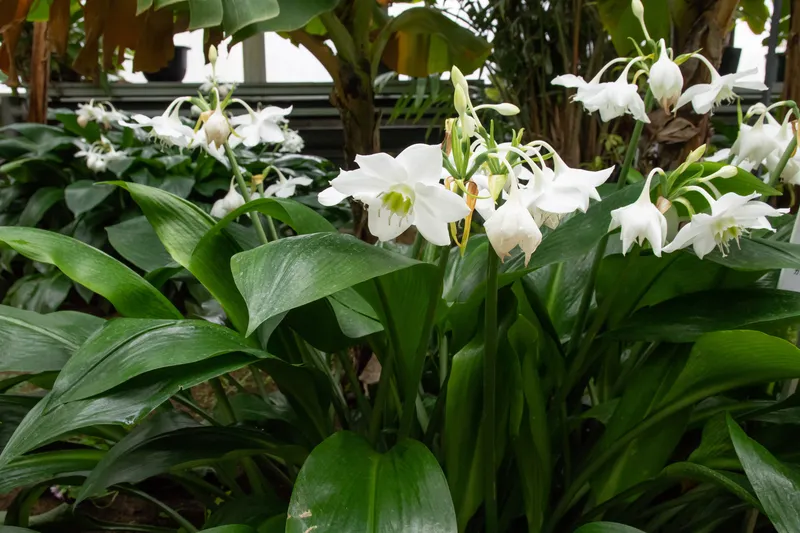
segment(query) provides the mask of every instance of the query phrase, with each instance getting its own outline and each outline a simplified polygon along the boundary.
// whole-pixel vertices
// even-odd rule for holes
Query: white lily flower
[[[180,119],[179,112],[180,106],[185,102],[189,100],[189,98],[184,97],[174,100],[162,115],[154,117],[150,117],[140,114],[133,115],[131,118],[136,123],[129,123],[119,119],[119,123],[127,127],[136,129],[145,128],[150,128],[150,135],[167,144],[185,148],[191,143],[195,135],[192,128],[182,123]]]
[[[218,200],[214,203],[210,212],[211,216],[219,219],[223,218],[236,209],[245,204],[245,201],[243,197],[236,189],[233,183],[231,183],[228,193],[223,198]]]
[[[107,168],[109,162],[127,157],[124,151],[117,151],[110,142],[109,140],[102,136],[100,140],[95,142],[90,145],[81,140],[78,144],[82,149],[75,153],[75,157],[86,159],[86,167],[96,173],[104,172]]]
[[[301,153],[305,145],[304,140],[297,131],[287,128],[284,132],[285,140],[280,144],[279,152],[284,153]]]
[[[264,143],[281,143],[285,141],[285,135],[283,125],[286,121],[285,116],[292,112],[292,107],[284,108],[269,106],[258,111],[254,111],[243,101],[236,99],[235,101],[248,108],[248,113],[233,117],[230,122],[235,128],[235,143],[241,142],[249,148]]]
[[[234,86],[232,83],[225,82],[221,80],[213,74],[206,77],[206,80],[202,83],[198,89],[198,91],[204,94],[210,94],[215,87],[218,89],[219,97],[224,99]]]
[[[582,103],[584,108],[591,113],[596,111],[600,113],[601,120],[608,121],[626,114],[632,115],[636,120],[646,123],[650,122],[642,99],[635,84],[628,83],[627,79],[631,66],[642,59],[638,57],[630,60],[617,80],[613,82],[601,82],[601,76],[612,65],[628,59],[620,58],[613,60],[603,67],[591,81],[587,82],[581,77],[569,74],[556,77],[552,82],[555,85],[559,85],[569,88],[576,88],[577,92],[571,99]]]
[[[511,187],[507,200],[485,221],[484,226],[488,238],[495,251],[502,261],[509,255],[511,250],[519,246],[525,255],[525,265],[527,266],[531,256],[542,241],[542,234],[533,217],[525,205],[522,193],[515,182]]]
[[[214,143],[217,148],[223,147],[229,137],[231,132],[231,128],[228,120],[223,113],[219,101],[216,108],[205,120],[202,128],[205,134],[205,138],[209,144]]]
[[[661,106],[668,112],[673,105],[677,102],[680,97],[684,81],[680,68],[668,55],[664,39],[659,40],[660,50],[658,60],[654,62],[650,70],[648,83],[655,99],[660,102]]]
[[[648,175],[641,194],[634,203],[611,211],[612,220],[609,228],[609,232],[621,227],[622,250],[623,256],[629,251],[635,242],[641,246],[646,239],[650,244],[656,257],[661,257],[662,247],[666,244],[667,234],[667,219],[651,201],[650,192],[652,177],[661,169],[655,169]]]
[[[735,156],[731,164],[737,165],[745,161],[752,163],[754,167],[759,165],[772,153],[779,149],[780,145],[774,131],[770,131],[764,124],[765,119],[765,115],[761,115],[753,126],[751,126],[743,122],[740,127],[739,134],[730,151]]]
[[[227,168],[231,167],[228,159],[223,146],[218,145],[214,142],[209,142],[204,128],[200,128],[194,135],[193,140],[190,147],[193,148],[199,146],[210,155],[225,166]]]
[[[126,119],[126,115],[118,111],[108,102],[95,104],[93,99],[87,104],[78,104],[78,108],[76,112],[77,121],[80,126],[85,128],[89,122],[96,122],[103,125],[106,129],[110,128],[111,124]]]
[[[696,255],[701,259],[717,246],[723,255],[728,253],[730,240],[737,240],[749,229],[765,229],[774,231],[767,218],[788,213],[789,209],[776,209],[763,202],[756,200],[760,195],[756,193],[744,196],[733,193],[726,193],[716,200],[698,186],[690,189],[701,193],[710,204],[711,213],[699,213],[692,216],[690,222],[680,229],[673,241],[663,248],[664,252],[669,253],[692,245]]]
[[[383,153],[355,157],[360,168],[353,171],[341,171],[340,175],[330,182],[331,187],[319,194],[318,199],[324,205],[332,205],[350,196],[368,205],[368,225],[372,234],[382,241],[390,240],[398,236],[414,224],[424,238],[433,244],[443,246],[451,244],[447,224],[463,219],[471,212],[463,198],[445,188],[441,182],[442,154],[439,145],[415,144],[405,149],[395,158]]]
[[[297,186],[308,186],[312,184],[313,180],[307,177],[292,177],[287,179],[281,174],[279,174],[279,180],[275,183],[268,186],[264,191],[264,198],[272,197],[287,198],[294,196]]]
[[[698,84],[688,88],[680,97],[675,107],[676,110],[691,102],[696,114],[704,114],[712,111],[714,107],[724,102],[730,101],[738,96],[733,92],[735,88],[751,89],[759,91],[764,91],[768,89],[764,83],[759,81],[743,81],[742,78],[758,73],[756,68],[745,71],[721,76],[705,57],[699,54],[693,56],[701,61],[708,67],[711,77],[710,83],[704,84]]]

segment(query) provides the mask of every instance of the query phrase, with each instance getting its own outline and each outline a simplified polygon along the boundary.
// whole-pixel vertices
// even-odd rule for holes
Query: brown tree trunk
[[[800,0],[791,0],[791,8],[790,29],[786,46],[786,66],[783,91],[783,99],[796,101],[800,100]]]
[[[28,98],[28,122],[45,123],[47,119],[48,97],[48,87],[50,76],[50,46],[47,22],[34,22],[33,42],[31,56],[31,68]]]

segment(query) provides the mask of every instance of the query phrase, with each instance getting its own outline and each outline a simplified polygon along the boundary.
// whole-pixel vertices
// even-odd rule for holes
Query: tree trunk
[[[47,119],[48,97],[48,87],[50,76],[50,45],[48,31],[48,22],[34,22],[33,42],[31,56],[31,67],[28,97],[28,122],[45,123]]]
[[[786,46],[786,65],[783,92],[783,99],[796,101],[800,100],[800,0],[792,0],[790,8],[790,29]]]
[[[368,155],[380,151],[379,129],[380,125],[379,115],[375,107],[373,86],[366,59],[362,68],[341,60],[338,78],[332,97],[332,102],[340,112],[344,136],[344,152],[347,169],[353,169],[356,155]],[[351,206],[354,219],[354,235],[361,239],[367,237],[365,212],[360,202],[352,201]]]

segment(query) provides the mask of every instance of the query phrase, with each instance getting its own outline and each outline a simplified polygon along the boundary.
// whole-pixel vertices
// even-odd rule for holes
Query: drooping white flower
[[[210,214],[214,217],[219,219],[223,218],[236,209],[245,204],[245,201],[243,197],[236,189],[233,183],[232,183],[227,194],[222,198],[216,201],[213,205]]]
[[[739,134],[730,151],[735,157],[732,162],[734,165],[738,165],[745,161],[750,162],[754,167],[759,165],[773,152],[779,150],[780,144],[776,137],[775,132],[765,127],[765,115],[761,115],[753,126],[751,126],[744,122],[741,124]]]
[[[680,68],[668,55],[664,39],[659,40],[660,50],[658,60],[654,62],[650,70],[648,83],[655,98],[667,112],[677,102],[680,97],[684,81]]]
[[[102,136],[100,140],[95,142],[90,145],[81,140],[77,143],[82,149],[75,153],[75,157],[81,158],[85,158],[87,168],[96,173],[104,172],[108,167],[108,163],[112,161],[122,159],[127,156],[124,151],[117,151],[110,142],[109,140]]]
[[[688,88],[680,97],[675,107],[676,110],[691,102],[695,112],[699,114],[704,114],[712,111],[714,107],[724,102],[730,101],[738,96],[733,92],[735,88],[750,89],[760,91],[767,90],[767,86],[761,81],[745,81],[741,79],[757,73],[757,68],[745,71],[721,76],[705,57],[699,54],[693,56],[701,61],[708,67],[711,77],[710,83],[698,84]]]
[[[330,182],[331,187],[319,194],[318,199],[324,205],[333,205],[350,196],[368,205],[368,225],[372,234],[382,241],[390,240],[398,236],[414,224],[424,238],[435,245],[444,246],[450,243],[448,223],[455,222],[467,216],[470,211],[463,198],[445,188],[441,183],[442,154],[439,145],[416,144],[407,148],[395,158],[383,153],[355,157],[360,168],[353,171],[341,171],[340,175]]]
[[[219,97],[224,99],[234,86],[232,83],[225,82],[221,80],[213,74],[207,76],[205,81],[199,86],[198,91],[204,94],[210,94],[215,87],[218,89]]]
[[[93,99],[87,104],[78,104],[78,108],[76,112],[77,121],[80,126],[85,128],[90,122],[96,122],[102,125],[108,130],[112,123],[116,123],[126,118],[125,114],[116,110],[113,105],[107,102],[95,104]]]
[[[641,246],[646,239],[650,244],[656,257],[660,257],[662,249],[666,242],[667,234],[667,219],[651,201],[650,196],[650,190],[652,178],[660,169],[654,169],[648,176],[641,194],[634,203],[611,211],[612,220],[609,228],[609,232],[621,227],[622,250],[623,256],[629,251],[635,242]]]
[[[205,134],[205,138],[209,144],[215,144],[217,148],[223,147],[227,141],[231,133],[231,128],[228,120],[223,113],[219,102],[216,108],[210,115],[206,117],[202,128]]]
[[[508,197],[504,203],[485,221],[484,226],[488,238],[495,251],[502,261],[509,255],[511,250],[518,246],[522,249],[525,256],[525,265],[527,266],[531,256],[541,242],[542,234],[533,217],[525,205],[522,193],[515,182],[511,187]]]
[[[577,92],[571,99],[582,103],[584,108],[590,112],[600,112],[601,120],[606,121],[629,114],[639,121],[649,123],[644,103],[638,92],[638,87],[628,82],[627,78],[631,67],[642,59],[637,57],[629,61],[619,77],[614,82],[601,82],[601,76],[611,65],[628,60],[621,58],[613,60],[603,67],[591,81],[587,82],[581,77],[570,74],[558,76],[551,82],[555,85],[559,85],[569,88],[576,88]]]
[[[150,135],[167,144],[183,148],[187,147],[191,143],[194,138],[194,132],[192,128],[182,123],[180,119],[179,111],[181,104],[189,100],[189,98],[178,98],[170,104],[162,115],[154,117],[150,117],[140,114],[133,115],[131,118],[136,122],[131,123],[120,120],[119,123],[127,127],[136,129],[145,128],[150,128]]]
[[[710,204],[711,213],[698,213],[692,216],[690,222],[680,229],[673,241],[663,248],[664,252],[669,253],[692,245],[695,253],[701,259],[717,246],[723,255],[727,255],[731,240],[737,240],[750,229],[773,229],[767,218],[787,213],[789,209],[776,209],[763,202],[756,200],[760,195],[756,193],[744,196],[733,193],[726,193],[716,200],[700,188],[692,188],[703,195]]]
[[[284,153],[301,153],[305,145],[304,140],[298,132],[289,128],[284,131],[285,140],[280,144],[279,152]]]
[[[231,141],[232,145],[242,142],[246,147],[252,147],[264,143],[281,143],[285,141],[285,135],[283,125],[286,121],[285,116],[292,112],[292,107],[284,108],[269,106],[258,111],[253,110],[242,101],[235,99],[234,101],[242,104],[248,109],[248,113],[233,117],[230,122],[234,127],[235,136]]]
[[[207,153],[228,168],[231,166],[224,149],[224,146],[220,146],[213,142],[209,142],[204,128],[200,128],[196,133],[193,133],[193,139],[189,147],[192,148],[200,147]]]
[[[304,176],[285,178],[281,173],[277,182],[265,188],[263,198],[271,197],[288,198],[295,195],[297,185],[298,186],[308,186],[313,183],[313,179]]]

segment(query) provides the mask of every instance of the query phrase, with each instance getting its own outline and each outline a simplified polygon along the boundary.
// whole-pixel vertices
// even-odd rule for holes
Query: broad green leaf
[[[257,533],[253,527],[246,525],[226,525],[224,526],[214,527],[210,529],[205,529],[201,531],[208,533]]]
[[[74,215],[77,216],[89,211],[100,204],[114,191],[114,187],[110,185],[95,182],[91,180],[79,180],[67,186],[64,191],[65,199],[67,206]]]
[[[731,248],[726,256],[716,249],[703,258],[734,269],[757,271],[762,271],[785,268],[794,269],[800,268],[800,244],[787,243],[754,237],[740,238],[738,245]]]
[[[223,355],[240,352],[258,358],[271,357],[265,352],[255,349],[233,330],[202,320],[168,320],[116,319],[107,323],[105,327],[82,346],[65,365],[54,385],[49,400],[48,411],[60,404],[89,398],[109,390],[147,372],[172,367],[187,365]]]
[[[418,262],[367,244],[350,236],[334,233],[318,233],[283,239],[234,256],[230,262],[236,284],[246,301],[250,317],[247,334],[251,334],[260,324],[277,315],[386,274],[412,267],[420,269],[436,269],[433,265]]]
[[[62,476],[66,474],[87,476],[97,465],[105,453],[100,450],[60,450],[62,451],[49,452],[21,457],[0,468],[0,494],[5,494],[17,488],[40,483]]]
[[[227,35],[232,35],[249,25],[265,21],[273,18],[279,15],[280,7],[277,0],[223,0],[223,14],[222,25],[224,30]]]
[[[58,187],[43,187],[34,192],[28,200],[17,222],[17,226],[35,227],[51,207],[64,198],[64,190]]]
[[[188,0],[190,16],[188,29],[192,30],[217,26],[221,25],[223,18],[223,0]]]
[[[765,0],[740,0],[739,5],[739,15],[748,25],[751,32],[755,35],[761,35],[765,30],[767,21],[770,19],[770,10]]]
[[[235,498],[224,503],[214,510],[205,523],[204,528],[212,528],[237,524],[257,528],[258,533],[272,533],[272,530],[263,531],[262,526],[266,523],[273,522],[279,515],[283,520],[283,527],[279,531],[284,533],[287,506],[287,502],[273,495],[266,494],[262,495],[254,494]]]
[[[747,436],[745,432],[729,417],[728,426],[736,452],[749,479],[768,517],[779,533],[794,533],[800,530],[800,474],[792,468],[780,462],[765,448]]]
[[[576,530],[575,533],[645,533],[640,530],[626,525],[608,522],[595,522],[584,525]]]
[[[238,427],[185,427],[154,435],[129,446],[123,438],[91,473],[78,496],[78,501],[100,494],[107,488],[120,483],[136,483],[157,475],[209,465],[224,459],[232,459],[254,455],[267,455],[296,466],[301,465],[308,452],[299,446],[281,444],[273,437],[262,431]],[[113,453],[119,445],[124,447],[119,453]]]
[[[32,396],[5,394],[0,394],[0,450],[4,447],[18,426],[30,410],[39,402],[40,398]]]
[[[644,41],[645,37],[640,23],[633,13],[630,0],[600,0],[597,4],[600,20],[610,37],[618,54],[622,56],[628,56],[635,55],[635,49],[632,42],[640,43]],[[661,0],[642,0],[644,7],[644,18],[651,38],[657,41],[662,38],[669,40],[671,25],[671,15],[668,2]]]
[[[131,263],[146,272],[151,272],[161,268],[177,265],[163,246],[153,228],[145,217],[136,217],[106,228],[109,242],[114,249],[123,257]]]
[[[313,19],[319,15],[334,9],[340,0],[305,0],[301,2],[294,0],[277,0],[280,10],[278,15],[262,22],[248,25],[234,35],[234,43],[239,42],[255,34],[271,32],[286,32],[303,28]]]
[[[756,192],[769,196],[780,195],[780,192],[749,172],[737,167],[737,173],[734,177],[716,179],[711,182],[722,194],[733,192],[742,195],[748,195]],[[693,176],[709,176],[723,168],[728,163],[708,162],[692,163],[683,174],[675,180],[674,187],[680,186]],[[699,193],[689,192],[690,198],[693,204],[697,201],[702,205],[709,206]]]
[[[363,437],[349,432],[339,432],[328,438],[312,452],[297,477],[289,507],[286,533],[305,533],[316,528],[320,531],[358,531],[368,533],[383,533],[387,531],[432,531],[444,533],[457,532],[456,518],[446,480],[434,456],[421,443],[411,440],[402,441],[386,454],[377,453]]]
[[[415,77],[425,77],[429,75],[448,71],[455,65],[466,73],[470,73],[482,67],[491,50],[491,44],[481,37],[456,22],[440,10],[429,7],[414,7],[403,12],[391,20],[380,34],[390,36],[381,57],[383,63],[395,72]]]
[[[109,300],[122,315],[132,317],[155,318],[181,318],[181,314],[160,292],[130,269],[101,251],[72,238],[46,231],[32,228],[10,227],[0,227],[0,240],[27,257],[36,261],[54,265],[74,281]]]
[[[48,401],[47,396],[29,412],[0,455],[0,467],[20,455],[59,438],[89,427],[100,425],[128,425],[136,423],[180,390],[184,390],[224,373],[235,371],[253,362],[252,356],[232,354],[225,357],[212,358],[193,365],[185,365],[142,376],[102,396],[63,404],[45,412]]]
[[[758,290],[706,291],[672,299],[652,307],[641,309],[611,333],[612,337],[631,340],[678,342],[692,342],[705,333],[740,328],[782,320],[800,320],[800,294],[793,292],[774,289],[760,289]]]
[[[0,525],[0,533],[38,533],[35,531],[30,529],[17,527],[13,526],[8,526]]]
[[[54,269],[44,274],[35,273],[25,276],[19,279],[9,288],[3,301],[7,305],[39,313],[51,313],[57,310],[66,299],[73,286],[73,282],[59,271]]]
[[[683,480],[687,479],[702,483],[710,483],[728,491],[750,505],[760,510],[760,504],[744,476],[728,472],[718,471],[698,464],[683,462],[670,464],[663,470],[661,475],[665,477],[671,477]]]
[[[190,202],[165,191],[149,186],[126,182],[113,182],[128,191],[140,207],[168,252],[176,262],[191,272],[220,303],[234,326],[238,331],[243,331],[247,322],[247,312],[242,298],[233,282],[230,270],[230,257],[240,250],[236,242],[224,233],[218,233],[206,241],[202,247],[198,246],[202,238],[215,224],[214,219]]]
[[[11,307],[0,305],[0,371],[31,372],[41,372],[61,369],[65,363],[87,338],[104,324],[104,320],[91,315],[69,311],[46,314],[40,314]]]

